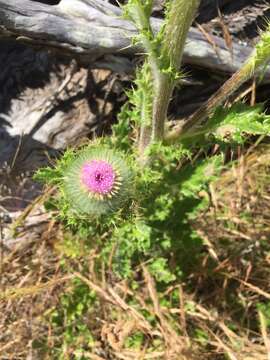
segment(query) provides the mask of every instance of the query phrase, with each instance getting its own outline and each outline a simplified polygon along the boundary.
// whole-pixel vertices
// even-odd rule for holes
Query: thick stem
[[[139,154],[139,162],[141,165],[145,165],[147,163],[147,159],[145,155],[145,150],[149,144],[150,143],[151,135],[152,128],[148,126],[141,126],[140,130],[140,134],[138,150]]]
[[[168,106],[172,94],[173,88],[172,82],[167,75],[160,74],[158,79],[156,82],[156,86],[154,99],[153,104],[153,113],[152,136],[152,141],[162,141],[164,136],[164,126],[167,115]]]
[[[154,35],[149,19],[150,14],[147,15],[144,7],[141,1],[130,1],[126,6],[127,11],[129,16],[132,20],[139,31],[141,42],[148,56],[146,61],[142,70],[146,69],[148,65],[150,66],[152,77],[151,81],[155,82],[159,75],[159,63],[158,56],[156,53],[154,43]],[[138,145],[139,154],[141,159],[144,159],[144,152],[145,148],[149,145],[151,138],[152,127],[151,114],[149,117],[147,106],[148,98],[152,95],[148,93],[149,89],[145,88],[141,88],[143,93],[140,104],[136,106],[140,107],[141,122]]]
[[[170,3],[170,8],[166,23],[164,41],[162,45],[162,51],[165,55],[169,54],[171,62],[172,67],[177,69],[181,66],[182,60],[183,52],[188,32],[200,3],[200,0],[173,0],[171,4]]]
[[[138,148],[140,156],[143,160],[144,155],[144,151],[145,149],[148,145],[150,141],[151,137],[152,126],[151,123],[151,118],[148,113],[148,100],[147,98],[148,94],[146,94],[147,90],[144,90],[144,97],[141,101],[141,113],[140,111],[141,119],[141,124],[140,128],[139,139]]]
[[[164,136],[164,127],[169,103],[175,83],[172,78],[172,74],[169,73],[169,69],[173,72],[177,72],[182,61],[183,51],[189,27],[190,27],[200,2],[200,0],[173,0],[170,6],[163,42],[161,50],[161,58],[168,62],[166,63],[168,73],[164,72],[164,68],[160,68],[159,73],[155,80],[156,87],[155,90],[153,106],[153,114],[152,137],[151,141],[162,141]]]
[[[151,140],[152,127],[151,118],[152,117],[148,117],[147,108],[146,110],[147,104],[147,97],[151,95],[149,94],[145,94],[145,98],[141,105],[142,109],[141,110],[141,125],[140,130],[139,147],[138,145],[140,156],[144,157],[143,153],[146,148],[149,144]],[[155,86],[158,86],[157,82],[158,74],[159,74],[157,58],[154,56],[152,50],[149,54],[148,58],[148,62],[150,66]],[[143,43],[146,49],[150,49],[151,44],[150,44],[148,39],[144,39]]]

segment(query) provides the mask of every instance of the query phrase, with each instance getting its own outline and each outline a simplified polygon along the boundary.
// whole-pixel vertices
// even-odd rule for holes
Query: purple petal
[[[113,168],[110,164],[105,161],[101,160],[92,160],[92,161],[84,164],[81,169],[81,180],[83,184],[91,192],[98,194],[107,194],[111,192],[115,184],[116,174]]]

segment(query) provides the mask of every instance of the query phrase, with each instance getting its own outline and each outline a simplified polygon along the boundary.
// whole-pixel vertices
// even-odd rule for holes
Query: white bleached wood
[[[97,61],[104,61],[109,54],[127,55],[137,53],[141,50],[131,45],[131,38],[137,32],[131,23],[121,18],[121,10],[105,1],[99,0],[63,0],[56,6],[42,4],[29,0],[0,0],[0,37],[14,38],[19,42],[29,43],[34,46],[45,47],[56,50],[74,57],[85,63],[93,63]],[[184,53],[184,62],[197,65],[211,70],[232,73],[238,69],[252,50],[244,45],[234,44],[234,55],[233,60],[223,40],[217,37],[213,37],[219,51],[218,57],[213,47],[197,29],[191,27]],[[155,32],[161,27],[162,20],[152,18],[152,22]]]

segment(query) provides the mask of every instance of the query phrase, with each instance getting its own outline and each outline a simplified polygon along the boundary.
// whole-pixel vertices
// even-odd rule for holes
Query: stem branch
[[[261,38],[259,42],[256,46],[253,52],[241,68],[213,95],[211,96],[209,100],[198,109],[194,114],[190,116],[184,124],[180,126],[176,126],[173,130],[166,135],[164,139],[166,143],[172,143],[178,140],[178,141],[188,136],[189,137],[197,131],[198,127],[202,125],[213,113],[217,107],[223,103],[236,90],[245,82],[250,79],[253,75],[266,66],[270,59],[270,25],[268,25],[268,29],[263,33],[261,34]]]
[[[206,120],[214,112],[216,108],[226,100],[236,90],[246,81],[251,77],[252,72],[251,63],[247,63],[238,71],[227,81],[224,84],[215,94],[210,97],[208,101],[204,104],[193,114],[189,117],[185,123],[180,126],[176,126],[175,129],[168,133],[165,137],[165,143],[171,143],[177,140],[181,140],[181,138],[186,136],[187,132],[192,131],[195,126],[197,127]]]

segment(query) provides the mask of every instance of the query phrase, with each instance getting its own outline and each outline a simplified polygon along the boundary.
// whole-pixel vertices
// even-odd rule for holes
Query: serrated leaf
[[[180,186],[181,186],[180,190],[183,195],[187,197],[191,196],[196,197],[199,191],[201,191],[205,186],[207,184],[216,177],[219,173],[222,167],[223,159],[223,155],[218,155],[201,161],[198,163],[196,163],[196,167],[194,167],[190,164],[183,169],[181,173]]]
[[[220,106],[209,121],[205,130],[208,133],[212,133],[218,140],[232,141],[238,143],[242,143],[245,141],[246,135],[269,135],[270,131],[270,116],[263,113],[263,104],[258,104],[252,107],[242,103],[238,103],[227,109]]]

